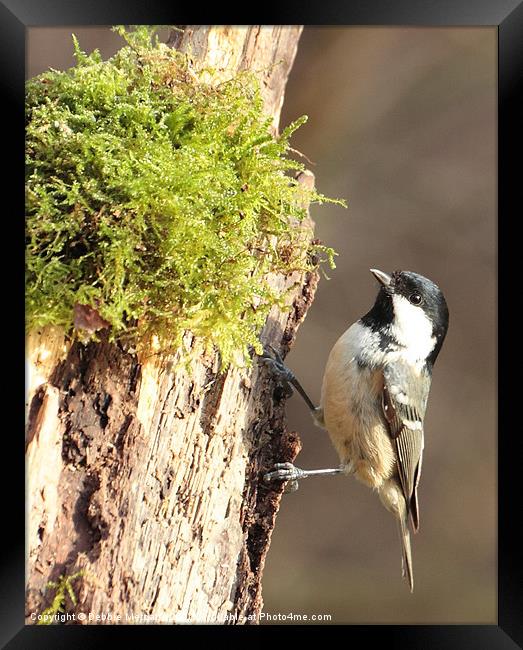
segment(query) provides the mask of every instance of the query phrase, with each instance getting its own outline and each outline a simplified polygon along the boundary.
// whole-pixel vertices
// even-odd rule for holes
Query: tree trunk
[[[49,606],[56,590],[45,585],[82,571],[82,575],[70,580],[76,603],[66,594],[65,611],[87,616],[82,622],[221,622],[254,622],[262,607],[261,578],[283,487],[267,488],[260,477],[274,462],[293,461],[300,448],[298,436],[285,430],[283,398],[266,368],[255,361],[251,370],[232,369],[219,375],[216,356],[201,355],[188,371],[174,371],[179,354],[168,357],[132,353],[103,339],[98,343],[71,342],[55,327],[31,334],[27,341],[28,380],[27,475],[27,623]],[[295,55],[301,27],[187,27],[183,33],[173,31],[170,44],[190,54],[195,65],[219,67],[224,78],[246,68],[256,71],[261,80],[265,105],[277,128],[286,81]],[[260,338],[286,354],[314,296],[317,273],[297,273],[271,276],[272,285],[282,290],[296,285],[289,297],[292,308],[286,313],[273,307]],[[198,342],[187,332],[184,344],[197,347]],[[304,225],[304,236],[313,237],[311,221]],[[301,179],[309,184],[313,177],[306,172]],[[112,621],[96,617],[112,614]]]

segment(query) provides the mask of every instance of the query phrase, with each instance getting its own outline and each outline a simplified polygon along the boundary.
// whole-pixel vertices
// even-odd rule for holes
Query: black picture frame
[[[77,2],[61,0],[2,0],[0,7],[1,96],[3,107],[3,156],[6,164],[2,205],[4,216],[4,254],[23,250],[23,225],[19,231],[17,215],[23,210],[23,116],[26,27],[34,26],[81,24],[89,25],[134,24],[199,24],[215,17],[217,24],[269,24],[475,26],[498,26],[498,179],[499,331],[499,381],[500,407],[498,445],[498,625],[385,626],[352,626],[341,632],[348,647],[386,643],[388,648],[408,648],[513,649],[523,644],[523,616],[521,560],[523,549],[519,524],[519,456],[515,452],[521,426],[511,420],[511,407],[518,406],[519,380],[512,382],[507,378],[517,375],[521,341],[517,312],[519,264],[516,231],[521,190],[519,154],[522,150],[521,123],[523,108],[519,93],[523,71],[523,1],[514,0],[352,0],[343,4],[326,0],[314,8],[293,2],[272,13],[266,4],[255,18],[229,14],[221,4],[197,13],[198,8],[158,2]],[[24,626],[24,510],[21,504],[24,492],[22,381],[24,368],[18,353],[23,354],[24,325],[11,317],[13,305],[23,305],[22,251],[13,271],[5,276],[4,321],[8,326],[6,347],[16,355],[9,372],[20,370],[20,383],[12,381],[13,399],[4,403],[4,412],[15,411],[15,425],[4,425],[2,476],[5,485],[2,493],[3,537],[7,547],[1,557],[0,646],[12,649],[44,648],[99,647],[106,638],[112,645],[130,632],[136,643],[141,626]],[[278,642],[272,635],[274,626],[246,628],[211,627],[214,643],[225,640],[224,634],[256,634],[267,643]],[[147,642],[157,644],[159,636],[193,632],[195,627],[146,626]],[[324,644],[327,626],[309,627],[306,632],[308,642],[318,632]],[[297,643],[303,643],[301,628],[288,628]]]

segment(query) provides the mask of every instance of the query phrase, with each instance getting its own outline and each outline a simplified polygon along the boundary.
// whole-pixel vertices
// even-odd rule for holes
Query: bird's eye
[[[420,305],[423,301],[422,296],[418,293],[414,293],[409,296],[409,300],[411,304],[416,305]]]

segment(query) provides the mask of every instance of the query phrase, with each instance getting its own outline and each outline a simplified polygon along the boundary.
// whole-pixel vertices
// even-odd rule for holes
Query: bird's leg
[[[326,475],[334,475],[344,473],[344,467],[312,470],[303,470],[288,462],[286,463],[278,463],[273,466],[273,470],[265,474],[263,478],[266,483],[269,483],[275,481],[290,481],[297,484],[300,479],[306,478],[311,476]]]
[[[290,397],[294,392],[292,387],[294,386],[306,403],[313,414],[317,413],[318,409],[313,403],[291,370],[285,366],[281,357],[277,351],[269,344],[269,352],[266,348],[260,358],[262,362],[270,366],[273,372],[280,382],[286,393],[286,397]]]
[[[315,406],[291,370],[284,364],[282,359],[278,352],[270,345],[268,345],[269,351],[265,347],[264,354],[259,356],[262,362],[268,364],[276,376],[285,392],[286,397],[290,397],[293,393],[293,385],[297,390],[308,406],[317,425],[324,427],[323,414],[323,409]],[[292,492],[298,489],[298,481],[303,478],[316,475],[333,475],[343,473],[343,467],[329,469],[305,470],[295,467],[291,462],[274,464],[272,471],[266,473],[263,478],[266,483],[277,481],[287,481],[288,485],[286,489],[287,492]]]

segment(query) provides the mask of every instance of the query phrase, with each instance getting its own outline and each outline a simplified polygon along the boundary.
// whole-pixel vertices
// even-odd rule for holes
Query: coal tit
[[[411,592],[414,584],[409,529],[409,517],[414,531],[419,529],[418,487],[420,480],[424,442],[424,420],[434,364],[442,346],[448,328],[449,314],[443,293],[433,282],[415,272],[395,271],[391,275],[375,269],[370,269],[381,285],[373,308],[349,328],[336,342],[330,353],[324,373],[320,405],[315,407],[296,378],[273,348],[262,355],[262,360],[270,365],[282,383],[296,388],[308,404],[316,423],[327,430],[342,463],[337,469],[302,470],[289,463],[280,463],[264,476],[265,481],[286,480],[295,482],[308,476],[326,474],[352,474],[360,481],[377,491],[381,501],[397,520],[401,540],[403,576],[407,578]]]

